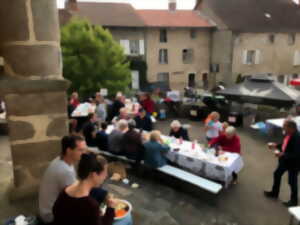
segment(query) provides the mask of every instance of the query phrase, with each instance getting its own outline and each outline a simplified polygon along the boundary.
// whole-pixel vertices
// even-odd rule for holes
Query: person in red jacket
[[[209,142],[209,146],[217,146],[217,149],[220,150],[233,153],[238,153],[239,155],[241,151],[240,140],[239,136],[236,133],[236,129],[232,126],[226,127],[225,134],[221,134],[219,137],[213,139]]]
[[[140,103],[143,109],[144,108],[148,114],[149,115],[151,115],[155,110],[155,104],[150,95],[148,94],[142,94],[140,97]]]
[[[232,126],[226,127],[225,134],[222,134],[218,137],[213,139],[209,142],[209,146],[212,147],[216,147],[216,148],[219,152],[222,151],[241,154],[241,150],[240,140],[239,136],[236,133],[236,129]],[[237,173],[233,172],[232,175],[233,181],[232,179],[233,184],[237,184],[237,181],[238,177]]]

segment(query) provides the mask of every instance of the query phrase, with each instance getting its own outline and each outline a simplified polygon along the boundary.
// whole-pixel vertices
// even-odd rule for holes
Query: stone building
[[[169,1],[169,10],[136,10],[146,25],[146,50],[147,48],[146,58],[148,65],[148,80],[151,82],[160,81],[169,83],[171,89],[180,90],[187,86],[206,87],[209,72],[211,39],[211,32],[214,26],[209,21],[198,15],[198,12],[191,10],[176,10],[176,1]]]
[[[214,26],[207,20],[199,16],[197,12],[192,10],[176,10],[176,1],[170,0],[169,10],[135,10],[130,4],[116,3],[84,3],[73,0],[67,2],[65,9],[59,11],[61,24],[64,24],[74,16],[85,18],[94,24],[101,25],[110,30],[114,39],[123,46],[125,54],[131,57],[138,57],[146,60],[148,68],[147,75],[148,82],[155,82],[160,81],[165,83],[173,89],[183,90],[184,87],[189,85],[202,87],[207,84],[210,60],[210,41],[211,31]],[[133,84],[139,79],[139,75],[133,70],[132,75]]]
[[[266,73],[276,76],[279,81],[288,84],[290,79],[298,77],[300,73],[300,57],[299,53],[300,45],[300,29],[299,24],[300,16],[299,12],[300,8],[293,0],[282,0],[278,1],[266,0],[261,1],[245,0],[236,1],[234,0],[223,1],[213,0],[199,0],[195,8],[200,11],[203,16],[207,16],[217,24],[217,30],[212,33],[212,45],[211,56],[213,68],[216,68],[216,79],[229,84],[235,82],[238,75],[246,75]]]
[[[1,31],[0,40],[0,55],[3,56],[4,66],[4,70],[0,77],[0,95],[4,100],[6,104],[11,149],[14,174],[13,188],[11,192],[13,199],[25,197],[37,193],[39,181],[45,169],[50,161],[59,155],[61,150],[60,143],[61,137],[67,134],[67,103],[66,90],[68,87],[68,82],[63,79],[62,74],[60,41],[58,15],[56,5],[56,1],[50,0],[21,0],[17,1],[1,0],[0,16],[6,20],[0,20]]]

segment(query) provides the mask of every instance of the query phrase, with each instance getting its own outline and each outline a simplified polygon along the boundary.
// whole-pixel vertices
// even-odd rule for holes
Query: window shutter
[[[139,40],[140,53],[139,51],[140,55],[144,55],[145,53],[144,40]]]
[[[298,50],[295,51],[294,60],[294,66],[296,66],[300,65],[300,51]]]
[[[261,60],[261,51],[260,50],[256,50],[255,53],[255,64],[260,64]]]
[[[244,49],[242,56],[243,64],[247,64],[247,52],[249,51],[245,50]]]
[[[129,40],[120,40],[120,45],[123,47],[125,55],[130,55],[130,44]]]

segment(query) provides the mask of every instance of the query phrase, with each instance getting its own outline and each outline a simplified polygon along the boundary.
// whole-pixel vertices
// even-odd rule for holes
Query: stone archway
[[[24,197],[37,192],[39,180],[50,160],[59,154],[60,148],[60,140],[63,135],[67,134],[67,100],[65,91],[68,87],[68,82],[62,78],[62,66],[59,29],[58,20],[58,14],[55,0],[2,0],[0,10],[0,18],[5,18],[0,21],[1,28],[0,39],[0,53],[4,58],[4,75],[0,80],[0,95],[3,96],[7,106],[7,115],[14,173],[14,188],[11,197],[14,199]]]

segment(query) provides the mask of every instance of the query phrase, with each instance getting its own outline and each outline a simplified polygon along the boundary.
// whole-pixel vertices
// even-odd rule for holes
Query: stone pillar
[[[0,20],[1,31],[0,38],[0,52],[4,59],[4,76],[0,81],[0,95],[3,95],[7,106],[7,112],[14,173],[14,188],[11,197],[16,199],[36,193],[39,181],[49,161],[58,155],[60,151],[60,140],[63,135],[67,134],[67,100],[65,92],[69,84],[62,76],[62,65],[58,19],[58,13],[55,0],[1,0],[0,17],[6,20]]]

